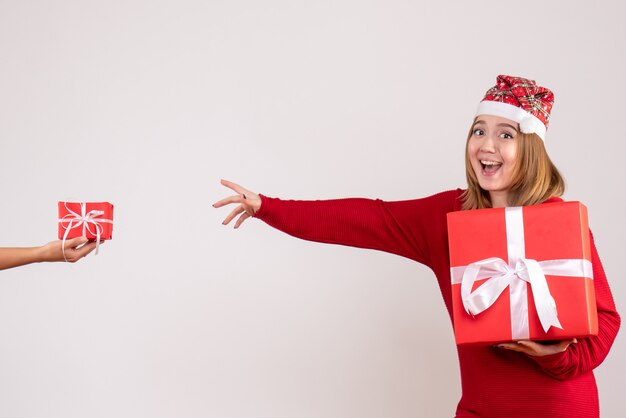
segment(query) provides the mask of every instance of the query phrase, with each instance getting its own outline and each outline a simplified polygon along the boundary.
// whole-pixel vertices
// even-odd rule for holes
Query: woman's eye
[[[513,139],[513,136],[511,134],[507,133],[502,133],[501,136],[503,139]]]
[[[484,130],[480,129],[476,129],[473,131],[473,135],[480,136],[484,135]]]

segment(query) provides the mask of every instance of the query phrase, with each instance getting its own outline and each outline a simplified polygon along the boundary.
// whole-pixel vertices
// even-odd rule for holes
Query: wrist
[[[32,248],[32,256],[33,262],[39,263],[45,261],[45,246],[40,246]]]
[[[49,245],[41,245],[43,246],[34,247],[33,250],[33,262],[41,263],[42,262],[50,261],[51,258],[50,253]]]

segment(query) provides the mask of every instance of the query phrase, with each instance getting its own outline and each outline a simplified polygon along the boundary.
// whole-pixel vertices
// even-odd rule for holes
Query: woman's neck
[[[491,204],[493,208],[498,208],[507,207],[508,205],[508,191],[493,191],[491,192],[490,193],[490,198]]]

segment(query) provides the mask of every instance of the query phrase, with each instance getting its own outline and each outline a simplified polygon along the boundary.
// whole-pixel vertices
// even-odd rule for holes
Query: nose
[[[496,142],[494,138],[490,135],[485,135],[482,142],[481,143],[480,147],[480,151],[491,153],[495,153],[495,146]]]

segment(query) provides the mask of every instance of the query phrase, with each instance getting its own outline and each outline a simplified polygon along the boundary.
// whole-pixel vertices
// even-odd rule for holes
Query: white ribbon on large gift
[[[522,207],[505,207],[505,215],[507,239],[508,263],[499,258],[489,258],[472,263],[467,266],[451,267],[452,284],[461,284],[461,295],[464,308],[468,314],[477,315],[490,307],[508,287],[510,295],[510,304],[512,339],[529,339],[527,282],[531,286],[538,317],[545,332],[552,326],[562,329],[558,316],[556,304],[550,292],[545,275],[587,278],[593,279],[593,272],[591,262],[585,259],[566,259],[539,261],[525,258],[525,249]],[[489,278],[473,292],[474,281]]]
[[[100,218],[105,212],[101,210],[94,210],[86,211],[86,202],[80,202],[80,214],[72,210],[67,206],[67,202],[64,202],[64,206],[69,213],[62,218],[58,219],[58,221],[65,230],[62,240],[62,251],[65,261],[68,261],[65,255],[65,242],[71,229],[77,228],[82,226],[82,235],[85,236],[87,231],[96,236],[96,243],[95,254],[98,254],[100,239],[103,228],[101,223],[114,223],[111,219]]]

